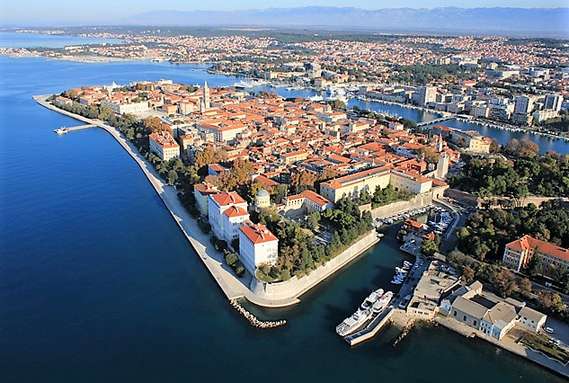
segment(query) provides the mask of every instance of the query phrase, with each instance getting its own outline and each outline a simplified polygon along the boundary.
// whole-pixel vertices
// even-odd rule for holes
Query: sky
[[[118,21],[123,18],[145,12],[156,10],[223,10],[276,8],[312,6],[332,6],[353,7],[371,9],[409,7],[410,8],[429,8],[455,6],[460,7],[521,7],[526,8],[539,7],[543,8],[558,7],[569,7],[569,0],[406,0],[402,1],[398,0],[287,0],[186,0],[90,0],[85,1],[77,0],[0,0],[0,24],[7,25],[45,25],[95,23],[104,21],[109,22]]]

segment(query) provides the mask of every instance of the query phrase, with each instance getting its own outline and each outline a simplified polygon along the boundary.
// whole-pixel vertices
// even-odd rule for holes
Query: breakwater
[[[267,321],[259,320],[255,315],[251,313],[247,310],[236,300],[230,300],[230,305],[248,321],[253,327],[263,329],[268,329],[275,328],[283,326],[287,324],[287,320]]]

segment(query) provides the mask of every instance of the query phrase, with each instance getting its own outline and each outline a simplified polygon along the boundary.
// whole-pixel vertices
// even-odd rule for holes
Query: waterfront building
[[[237,206],[231,206],[224,210],[221,217],[222,235],[224,240],[229,244],[238,237],[238,230],[242,223],[249,220],[249,214],[245,208]]]
[[[230,224],[232,224],[243,216],[243,211],[247,212],[247,203],[240,195],[235,192],[222,192],[214,194],[210,194],[208,198],[208,220],[214,234],[218,239],[225,240],[232,237]],[[235,207],[239,209],[233,210],[229,217],[224,218],[224,212],[231,207]]]
[[[467,151],[475,153],[489,153],[491,141],[486,137],[482,136],[479,132],[473,130],[469,131],[463,131],[456,129],[450,129],[450,134],[449,139],[455,144],[463,148]]]
[[[557,117],[559,114],[559,112],[553,109],[545,109],[543,110],[535,111],[532,116],[533,116],[533,121],[537,123],[538,123]]]
[[[250,222],[244,222],[239,229],[239,258],[247,270],[254,276],[257,268],[265,264],[272,265],[276,263],[278,255],[278,240],[275,235],[268,230],[263,224],[254,224]]]
[[[202,216],[208,216],[208,199],[210,195],[215,194],[219,192],[217,188],[209,183],[204,182],[200,183],[194,185],[194,197],[196,202],[196,206],[198,210]]]
[[[437,88],[432,86],[423,86],[418,88],[414,95],[414,99],[416,103],[420,106],[426,106],[429,102],[436,102]]]
[[[180,154],[180,150],[179,146],[174,139],[170,133],[166,131],[157,131],[149,134],[149,147],[151,152],[155,154],[159,157],[164,161],[168,161],[174,158],[178,158]]]
[[[549,110],[560,112],[563,101],[563,97],[559,94],[549,94],[545,96],[544,105],[544,109]]]
[[[475,281],[470,285],[459,288],[441,302],[441,313],[449,316],[455,320],[498,340],[502,339],[514,326],[519,325],[533,332],[539,332],[546,320],[546,315],[527,307],[525,303],[511,298],[503,299],[493,294],[483,290],[481,282]]]
[[[516,96],[515,100],[514,113],[519,114],[528,114],[532,112],[534,101],[534,97],[525,95],[519,95],[521,96]]]
[[[542,268],[547,277],[553,270],[560,270],[564,268],[569,268],[569,250],[556,245],[552,243],[547,242],[525,235],[519,239],[506,244],[502,260],[503,264],[507,267],[519,272],[525,270],[532,259],[536,258],[539,263],[545,267]]]

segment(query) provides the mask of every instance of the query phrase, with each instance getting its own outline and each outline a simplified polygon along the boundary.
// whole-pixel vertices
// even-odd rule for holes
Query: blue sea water
[[[390,236],[346,269],[305,296],[300,304],[290,309],[268,310],[252,308],[262,318],[286,318],[290,323],[284,328],[262,331],[251,328],[230,306],[134,162],[106,132],[95,128],[58,136],[51,131],[57,127],[73,125],[74,121],[38,106],[30,96],[62,91],[74,86],[166,78],[189,83],[207,82],[212,86],[234,84],[235,78],[207,74],[202,66],[137,63],[84,64],[53,60],[0,58],[0,382],[191,382],[208,381],[389,382],[560,382],[565,381],[534,365],[490,345],[464,338],[441,328],[417,328],[395,348],[392,344],[395,333],[389,330],[377,338],[352,350],[334,333],[334,327],[356,307],[372,288],[387,287],[394,268],[404,257]]]

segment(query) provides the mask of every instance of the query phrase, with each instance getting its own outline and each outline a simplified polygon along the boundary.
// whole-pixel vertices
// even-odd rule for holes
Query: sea
[[[106,132],[93,128],[59,136],[52,131],[60,126],[72,126],[78,122],[42,108],[31,99],[33,95],[60,92],[71,87],[161,79],[214,86],[232,85],[237,78],[206,73],[207,66],[141,62],[81,63],[40,58],[0,58],[0,382],[195,382],[206,381],[339,382],[408,382],[425,383],[456,382],[565,382],[563,379],[523,359],[484,342],[466,338],[440,327],[418,326],[396,346],[392,345],[398,333],[392,327],[365,344],[350,348],[334,331],[336,325],[353,312],[370,291],[379,287],[388,288],[395,267],[408,257],[398,250],[393,227],[386,238],[347,267],[302,297],[300,304],[290,308],[269,310],[248,306],[260,319],[287,319],[287,326],[270,330],[255,330],[229,306],[228,302],[135,163]]]

